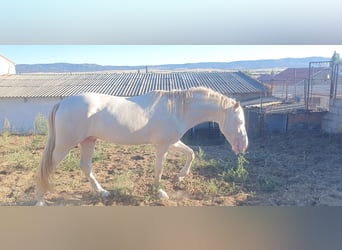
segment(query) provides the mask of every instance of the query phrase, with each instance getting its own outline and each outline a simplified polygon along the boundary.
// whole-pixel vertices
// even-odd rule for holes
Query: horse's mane
[[[197,94],[203,95],[203,100],[209,102],[216,102],[219,108],[226,109],[230,107],[236,103],[236,101],[211,89],[204,87],[193,87],[186,90],[177,90],[165,91],[163,90],[153,91],[153,94],[157,102],[163,97],[167,98],[167,111],[170,112],[176,113],[182,117],[186,116],[187,114],[189,101]]]
[[[206,100],[213,100],[218,101],[219,108],[226,109],[234,105],[236,102],[235,100],[217,92],[209,88],[203,87],[199,87],[197,88],[192,88],[188,90],[191,91],[194,93],[200,93],[206,96]]]

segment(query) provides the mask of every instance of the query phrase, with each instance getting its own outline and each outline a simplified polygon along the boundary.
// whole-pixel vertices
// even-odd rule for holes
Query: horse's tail
[[[52,162],[52,158],[53,152],[55,148],[56,133],[55,128],[55,116],[60,104],[59,103],[54,106],[49,115],[48,120],[48,136],[43,155],[38,169],[37,178],[37,187],[43,191],[47,191],[50,187],[49,182],[49,177],[51,173],[53,170]]]

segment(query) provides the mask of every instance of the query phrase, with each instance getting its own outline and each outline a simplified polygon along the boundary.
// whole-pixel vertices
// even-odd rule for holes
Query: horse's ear
[[[234,109],[238,109],[240,107],[240,103],[238,102],[237,101],[234,105]]]

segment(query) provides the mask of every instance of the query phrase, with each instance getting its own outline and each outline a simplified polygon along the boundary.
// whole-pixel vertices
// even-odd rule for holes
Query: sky
[[[342,53],[342,45],[0,45],[0,54],[18,64],[59,63],[57,62],[72,63],[90,63],[102,65],[128,66],[152,65],[185,63],[208,62],[227,62],[245,60],[272,59],[288,58],[290,57],[299,58],[315,56],[328,57],[330,58],[334,52]]]

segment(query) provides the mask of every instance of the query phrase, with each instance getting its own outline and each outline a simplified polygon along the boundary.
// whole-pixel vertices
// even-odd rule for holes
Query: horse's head
[[[245,127],[245,119],[243,110],[238,101],[233,106],[228,108],[224,110],[225,114],[222,116],[222,120],[219,123],[220,129],[221,131],[232,146],[232,150],[236,153],[244,153],[248,146],[248,138]]]

